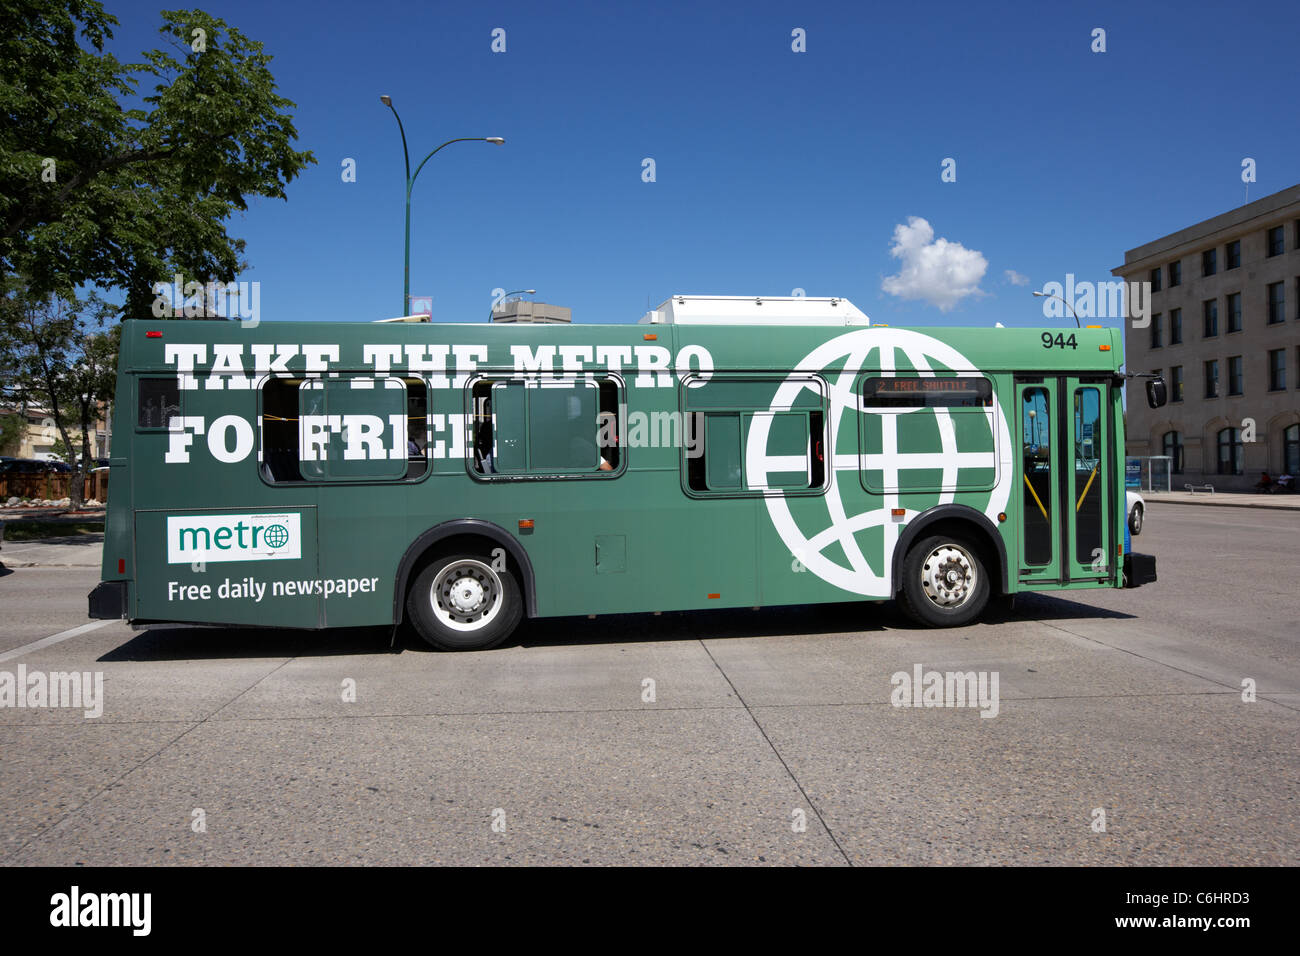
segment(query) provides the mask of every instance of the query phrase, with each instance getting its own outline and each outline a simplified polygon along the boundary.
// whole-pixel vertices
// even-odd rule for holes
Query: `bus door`
[[[1108,579],[1113,572],[1113,522],[1107,519],[1114,512],[1114,451],[1111,440],[1109,381],[1068,376],[1018,377],[1016,387],[1019,474],[1013,499],[1020,520],[1019,579],[1026,583],[1063,583]]]

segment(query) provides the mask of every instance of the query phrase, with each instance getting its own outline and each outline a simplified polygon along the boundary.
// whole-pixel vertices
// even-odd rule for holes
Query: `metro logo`
[[[274,514],[182,515],[167,517],[167,560],[169,564],[274,560],[291,560],[301,558],[301,523],[299,513],[278,513]]]

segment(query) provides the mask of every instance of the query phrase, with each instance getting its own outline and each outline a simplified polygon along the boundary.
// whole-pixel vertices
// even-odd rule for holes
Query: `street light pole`
[[[1073,307],[1067,300],[1060,296],[1039,291],[1035,291],[1031,294],[1036,297],[1043,297],[1054,298],[1065,304],[1076,321],[1076,327],[1082,328],[1079,319]]]
[[[479,141],[502,145],[506,141],[501,137],[466,137],[449,140],[427,154],[416,169],[414,174],[411,173],[408,148],[403,125],[399,114],[393,105],[390,95],[381,95],[381,102],[391,110],[398,123],[403,145],[406,180],[405,205],[404,276],[404,286],[402,315],[408,314],[410,305],[409,277],[410,261],[410,199],[415,181],[424,166],[432,156],[448,145],[458,142]]]

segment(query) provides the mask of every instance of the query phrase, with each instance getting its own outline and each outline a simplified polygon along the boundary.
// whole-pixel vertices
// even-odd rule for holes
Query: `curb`
[[[1213,500],[1209,495],[1202,499],[1158,498],[1149,497],[1144,495],[1144,500],[1149,504],[1170,504],[1181,505],[1241,508],[1252,508],[1264,510],[1295,511],[1300,511],[1300,503],[1295,505],[1283,504],[1275,504],[1252,501],[1248,502],[1227,500],[1225,495],[1223,500]]]

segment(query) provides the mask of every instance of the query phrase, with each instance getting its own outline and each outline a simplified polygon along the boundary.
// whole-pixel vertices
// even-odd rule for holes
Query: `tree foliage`
[[[85,298],[40,297],[21,287],[6,289],[0,307],[0,401],[22,409],[33,405],[49,412],[64,448],[72,451],[77,466],[70,494],[74,508],[81,506],[83,477],[95,466],[89,436],[104,405],[113,399],[117,353],[121,334],[120,322],[103,329],[115,309],[93,293]]]
[[[94,0],[5,0],[0,7],[0,225],[0,281],[9,284],[19,275],[33,297],[71,297],[85,284],[124,290],[126,317],[149,316],[153,284],[181,272],[187,279],[232,281],[242,268],[245,242],[228,234],[227,221],[254,196],[285,198],[285,188],[315,157],[291,148],[297,136],[289,110],[296,104],[278,94],[263,45],[201,10],[161,11],[163,48],[144,52],[140,63],[124,64],[105,48],[118,21]]]

